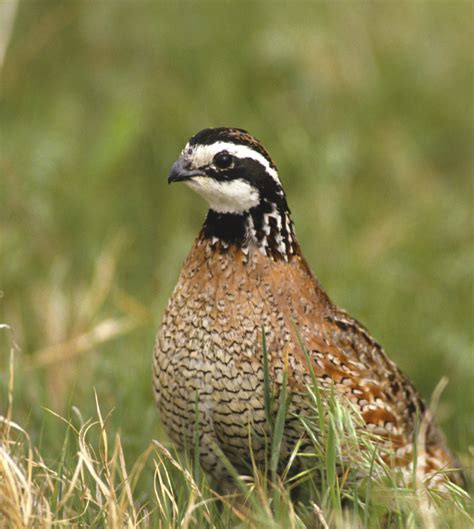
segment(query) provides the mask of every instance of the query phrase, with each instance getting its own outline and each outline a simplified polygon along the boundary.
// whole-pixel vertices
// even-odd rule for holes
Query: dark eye
[[[220,169],[224,169],[228,168],[232,165],[233,161],[233,156],[226,152],[222,152],[217,154],[216,154],[213,160],[214,165]]]

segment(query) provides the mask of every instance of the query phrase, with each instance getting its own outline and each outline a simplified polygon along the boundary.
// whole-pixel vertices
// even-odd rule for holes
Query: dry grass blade
[[[155,461],[155,471],[154,488],[155,498],[158,504],[158,508],[163,520],[167,521],[170,527],[174,527],[179,514],[179,509],[172,491],[171,479],[165,465],[160,461]],[[170,517],[169,512],[161,498],[163,494],[171,505],[171,520]],[[157,488],[157,484],[159,484],[159,488]]]
[[[317,504],[313,502],[312,506],[313,510],[317,517],[323,529],[329,529],[329,526],[326,520],[325,520],[323,512]]]
[[[166,447],[156,440],[154,440],[153,443],[158,449],[159,453],[163,455],[185,478],[192,490],[197,496],[201,496],[200,490],[193,477],[192,476],[191,472],[187,469],[172,456],[170,452]]]
[[[15,352],[20,350],[19,346],[16,344],[11,326],[2,323],[0,326],[0,330],[6,330],[8,333],[10,343],[9,360],[9,371],[7,395],[7,403],[6,420],[2,423],[6,429],[5,433],[0,430],[0,434],[4,435],[7,439],[9,436],[9,430],[11,423],[13,408],[14,371]]]
[[[137,328],[140,324],[135,318],[125,317],[120,318],[109,318],[102,321],[97,324],[90,330],[78,336],[76,336],[62,343],[47,347],[36,352],[33,356],[34,359],[29,367],[34,368],[43,367],[56,362],[62,362],[72,359],[102,343],[108,342],[113,339],[126,334]]]
[[[0,8],[0,74],[11,37],[18,5],[18,0],[10,0],[10,1],[0,3]]]

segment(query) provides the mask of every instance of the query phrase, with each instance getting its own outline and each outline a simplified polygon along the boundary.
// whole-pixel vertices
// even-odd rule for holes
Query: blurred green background
[[[94,414],[96,391],[104,413],[115,408],[109,420],[119,430],[130,458],[143,451],[152,438],[161,437],[151,389],[151,355],[156,329],[179,270],[204,217],[207,206],[185,186],[167,187],[167,171],[190,135],[207,126],[245,127],[264,142],[278,165],[306,258],[334,300],[367,325],[391,356],[412,379],[427,400],[443,375],[450,379],[437,413],[452,446],[466,462],[469,450],[474,451],[474,412],[472,187],[473,151],[473,8],[471,2],[358,3],[178,2],[20,1],[1,73],[0,124],[0,322],[11,324],[20,350],[16,355],[14,417],[43,448],[43,455],[55,458],[64,425],[44,408],[67,416],[75,405],[85,420]],[[8,375],[8,339],[4,332],[0,339],[3,411]]]

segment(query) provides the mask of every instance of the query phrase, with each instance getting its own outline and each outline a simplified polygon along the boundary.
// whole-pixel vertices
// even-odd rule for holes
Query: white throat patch
[[[253,186],[241,179],[229,181],[219,182],[211,178],[204,176],[196,176],[184,182],[191,188],[202,196],[208,202],[211,209],[219,213],[242,213],[258,205],[260,200],[259,191]]]

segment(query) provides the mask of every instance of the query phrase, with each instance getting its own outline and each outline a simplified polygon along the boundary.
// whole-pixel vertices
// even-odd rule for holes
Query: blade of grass
[[[336,439],[335,428],[332,419],[328,421],[328,434],[326,440],[326,451],[325,466],[328,491],[330,495],[333,508],[337,506],[336,489]]]
[[[277,470],[280,457],[281,448],[284,434],[286,414],[287,414],[288,395],[287,380],[287,370],[286,364],[283,373],[283,378],[279,397],[278,408],[272,439],[271,450],[270,469],[272,480],[276,483]]]
[[[319,427],[322,435],[325,431],[324,412],[324,408],[323,401],[319,385],[314,368],[314,363],[312,362],[306,347],[304,343],[298,328],[294,323],[294,328],[302,351],[305,357],[306,362],[308,370],[310,374],[312,384],[312,388],[315,394],[318,413]]]
[[[365,496],[364,515],[364,526],[363,524],[364,529],[368,529],[369,517],[369,509],[371,489],[372,479],[376,457],[376,450],[377,449],[373,448],[370,465],[369,473],[367,481],[367,487]]]

